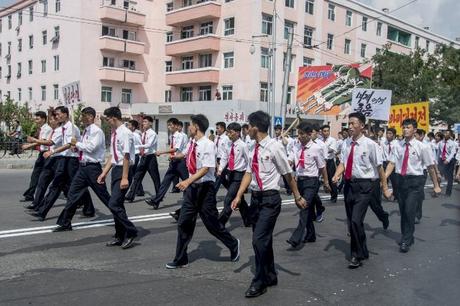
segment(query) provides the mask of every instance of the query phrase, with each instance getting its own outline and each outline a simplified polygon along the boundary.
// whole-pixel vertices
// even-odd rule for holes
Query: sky
[[[397,11],[393,15],[415,25],[422,27],[429,26],[431,31],[444,36],[453,40],[457,37],[460,37],[460,0],[417,0],[417,1]],[[411,1],[412,0],[355,0],[365,4],[370,5],[377,9],[387,8],[391,11]],[[13,3],[16,0],[0,0],[0,7]]]

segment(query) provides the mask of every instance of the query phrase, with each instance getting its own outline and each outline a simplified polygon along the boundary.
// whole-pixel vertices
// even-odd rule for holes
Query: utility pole
[[[288,31],[288,40],[287,51],[284,65],[284,69],[283,88],[281,105],[280,110],[280,115],[282,119],[283,124],[285,124],[286,111],[287,107],[287,101],[289,85],[290,67],[291,69],[292,56],[293,34],[293,28],[289,28]],[[283,129],[284,131],[284,126]]]
[[[277,51],[276,44],[277,22],[277,11],[276,6],[277,4],[275,0],[273,2],[273,21],[271,51],[271,82],[269,90],[271,93],[271,99],[269,103],[270,104],[269,108],[269,114],[272,120],[271,124],[270,133],[271,137],[274,137],[274,122],[275,110],[276,92],[275,87],[276,89],[276,49]]]

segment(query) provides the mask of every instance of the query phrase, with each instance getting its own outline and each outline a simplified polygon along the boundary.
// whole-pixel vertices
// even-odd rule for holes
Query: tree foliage
[[[9,132],[13,124],[14,120],[18,120],[22,127],[23,135],[32,135],[37,132],[37,128],[34,123],[33,116],[27,103],[20,104],[9,98],[5,98],[0,104],[0,122],[6,129],[1,132],[5,133]]]

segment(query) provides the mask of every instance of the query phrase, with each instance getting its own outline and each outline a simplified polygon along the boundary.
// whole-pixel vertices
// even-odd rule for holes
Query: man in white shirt
[[[44,111],[39,111],[35,113],[35,123],[38,129],[38,139],[30,136],[27,137],[27,144],[23,144],[21,148],[26,149],[35,147],[40,152],[35,162],[31,176],[30,181],[29,187],[23,194],[24,198],[19,201],[21,202],[33,202],[34,198],[35,191],[37,186],[39,177],[45,163],[45,160],[43,156],[44,152],[47,150],[47,146],[43,145],[34,145],[39,140],[47,140],[53,129],[47,124],[47,115]]]
[[[178,131],[182,136],[182,137],[187,145],[188,142],[188,135],[183,131],[184,127],[184,126],[183,122],[179,120],[177,125],[177,129]],[[179,175],[176,175],[173,180],[173,182],[172,187],[170,192],[173,193],[181,193],[180,188],[179,190],[176,186],[179,182]],[[178,217],[178,213],[176,217],[174,214],[172,215],[177,221]],[[180,213],[180,209],[179,209],[175,211]],[[212,141],[214,141],[214,139],[209,139]]]
[[[255,141],[251,139],[248,133],[249,125],[245,123],[245,124],[242,125],[242,137],[241,137],[244,142],[245,142],[248,147],[248,149],[252,149],[251,148],[255,143]]]
[[[188,174],[184,157],[181,153],[184,151],[188,141],[187,137],[180,130],[178,118],[170,118],[167,122],[167,127],[171,134],[169,148],[163,151],[157,151],[156,156],[169,155],[169,165],[161,183],[158,193],[145,201],[148,205],[152,206],[154,210],[158,209],[160,204],[163,200],[171,184],[176,177],[180,177],[182,181],[188,178]]]
[[[244,295],[249,298],[260,296],[266,292],[268,287],[277,285],[278,280],[275,266],[273,248],[273,231],[281,209],[281,202],[279,182],[281,175],[285,177],[293,192],[297,206],[303,210],[308,206],[298,189],[284,147],[278,142],[268,136],[268,130],[271,124],[271,119],[269,115],[261,110],[248,115],[249,127],[249,136],[257,142],[249,153],[248,167],[237,194],[232,203],[232,209],[237,209],[248,186],[252,192],[249,210],[249,217],[253,227],[252,242],[255,254],[255,275],[248,290]]]
[[[396,145],[397,147],[398,143],[399,142],[395,139],[396,135],[396,130],[393,128],[388,128],[386,132],[386,136],[385,141],[381,142],[381,146],[383,151],[383,164],[385,171],[387,167],[389,162],[389,159]],[[389,178],[392,187],[393,193],[394,198],[397,200],[398,196],[398,186],[396,173],[392,173]]]
[[[442,165],[442,171],[444,176],[447,180],[446,192],[446,196],[450,197],[452,192],[453,180],[454,172],[456,161],[455,157],[456,153],[456,147],[457,145],[453,139],[453,133],[450,129],[444,132],[444,140],[439,143],[439,164]]]
[[[332,182],[337,183],[344,173],[345,184],[344,189],[345,206],[350,236],[351,258],[349,265],[350,270],[362,266],[362,260],[368,259],[369,255],[366,243],[366,237],[364,227],[364,220],[368,206],[372,200],[374,190],[380,184],[379,177],[382,184],[385,197],[390,196],[384,171],[382,165],[382,158],[379,152],[378,144],[363,134],[366,118],[362,113],[355,112],[349,114],[349,127],[352,137],[345,142],[342,151],[341,162],[338,166]]]
[[[328,150],[326,145],[319,137],[320,128],[318,125],[314,124],[313,126],[312,124],[312,132],[311,137],[312,141],[320,146],[324,161],[325,160],[326,161],[328,154]],[[311,203],[315,206],[316,216],[316,220],[314,221],[321,223],[324,219],[324,214],[325,208],[319,195],[320,194],[316,194],[313,199],[313,203]]]
[[[137,190],[142,182],[145,175],[148,172],[154,184],[155,192],[157,194],[161,183],[156,153],[158,144],[158,137],[156,132],[152,129],[153,123],[153,118],[150,116],[144,116],[142,121],[143,131],[141,138],[141,145],[135,147],[139,149],[141,158],[135,172],[131,188],[130,189],[126,196],[126,200],[130,203],[134,201]]]
[[[223,154],[223,150],[227,147],[230,142],[230,140],[226,134],[226,126],[225,122],[216,122],[216,136],[214,140],[214,143],[216,147],[216,168],[219,168],[220,161]],[[226,181],[227,169],[224,169],[221,175],[217,175],[215,184],[216,194],[220,188],[221,183],[226,189],[228,186],[228,182]]]
[[[416,209],[424,189],[424,167],[427,167],[434,185],[434,192],[439,193],[441,192],[434,167],[434,162],[430,148],[414,138],[417,127],[417,123],[415,119],[405,119],[402,123],[404,140],[400,142],[390,157],[390,162],[386,170],[386,178],[395,170],[398,176],[399,192],[399,196],[398,200],[401,218],[401,233],[400,252],[405,253],[409,251],[410,247],[414,242],[415,220]]]
[[[332,183],[332,178],[335,173],[336,169],[335,156],[337,152],[337,142],[330,134],[330,125],[325,125],[321,128],[323,137],[324,144],[325,142],[327,159],[326,160],[326,167],[329,180],[329,184],[331,187],[331,199],[330,199],[332,203],[336,203],[338,194],[337,185]]]
[[[136,172],[136,170],[140,160],[140,151],[138,147],[142,145],[142,141],[141,138],[142,134],[140,130],[139,129],[139,122],[136,120],[130,120],[127,125],[128,129],[133,133],[133,137],[135,148],[135,162],[133,166],[132,165],[130,169],[132,178]],[[143,186],[141,182],[138,186],[136,193],[136,196],[144,196],[145,194]]]
[[[230,140],[226,148],[223,148],[217,175],[220,176],[227,168],[227,176],[226,180],[228,183],[227,193],[224,200],[224,207],[219,216],[219,221],[225,226],[232,213],[231,203],[236,195],[248,165],[248,157],[249,153],[248,148],[245,142],[241,140],[240,136],[241,132],[241,125],[237,123],[230,123],[227,128],[227,134]],[[239,209],[245,226],[250,226],[247,215],[248,205],[243,196]]]
[[[289,153],[292,149],[293,144],[294,140],[287,135],[283,135],[283,129],[281,125],[275,125],[274,130],[275,135],[274,139],[278,142],[284,147],[287,156]],[[293,193],[290,189],[289,185],[283,175],[282,179],[284,187],[285,187],[287,195],[291,195]]]
[[[214,186],[215,179],[216,153],[216,145],[206,137],[205,133],[209,126],[209,120],[203,115],[199,114],[191,116],[191,124],[189,127],[189,134],[192,140],[187,145],[186,161],[189,177],[178,184],[178,188],[184,191],[184,197],[178,222],[178,232],[176,248],[176,255],[171,263],[166,264],[166,269],[176,269],[186,266],[189,262],[187,252],[187,248],[192,238],[196,224],[197,216],[199,215],[207,230],[224,244],[230,251],[230,260],[234,262],[238,261],[240,256],[240,242],[228,232],[218,219],[218,213],[216,205],[216,192]]]

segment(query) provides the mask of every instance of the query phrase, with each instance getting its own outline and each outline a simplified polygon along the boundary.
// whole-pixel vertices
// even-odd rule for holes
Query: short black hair
[[[248,116],[248,121],[251,126],[257,127],[259,131],[263,133],[267,133],[270,126],[271,119],[270,115],[265,112],[261,111],[257,111],[252,113]]]
[[[191,120],[192,124],[196,124],[201,132],[204,133],[205,133],[209,126],[209,121],[205,115],[201,114],[196,114],[198,115],[193,115],[191,116]]]
[[[345,132],[347,132],[348,134],[349,130],[348,128],[342,128],[342,133]]]
[[[225,131],[226,129],[226,123],[224,122],[217,122],[216,125],[216,127],[222,127]]]
[[[86,107],[81,110],[82,115],[83,114],[92,115],[94,119],[95,117],[96,119],[96,112],[94,108],[90,107]]]
[[[421,129],[417,129],[416,132],[416,134],[421,135],[425,135],[426,134],[425,130]]]
[[[433,132],[430,132],[426,135],[430,138],[434,138],[435,136]]]
[[[444,139],[444,134],[440,132],[437,132],[435,135],[439,137],[440,139]]]
[[[297,129],[298,129],[304,132],[305,133],[311,133],[313,129],[312,130],[312,125],[306,121],[302,121],[298,124]]]
[[[182,121],[178,121],[178,126],[183,127],[184,125]]]
[[[47,114],[43,111],[38,111],[34,114],[36,117],[40,117],[40,118],[45,120],[46,122],[47,118]]]
[[[179,121],[177,118],[170,118],[167,120],[167,124],[169,124],[178,125]]]
[[[146,120],[150,122],[151,123],[153,123],[153,118],[150,116],[143,116],[143,120]]]
[[[60,111],[62,113],[67,114],[65,115],[69,116],[69,109],[67,107],[63,106],[59,106],[55,108],[55,111]]]
[[[245,124],[242,125],[242,129],[248,129],[249,127],[249,125],[245,123]]]
[[[415,119],[411,118],[407,118],[403,120],[402,125],[402,126],[411,125],[416,129],[417,129],[417,121]]]
[[[387,134],[389,132],[393,133],[394,136],[396,136],[396,129],[394,128],[388,128],[387,130]]]
[[[324,130],[326,128],[330,129],[330,126],[328,125],[323,125],[321,128],[321,130]]]
[[[233,122],[228,125],[227,130],[231,130],[237,132],[241,132],[241,125],[239,123]]]
[[[105,115],[103,116],[115,118],[119,120],[122,120],[122,116],[121,111],[119,107],[112,107],[105,109],[103,114]]]
[[[274,129],[277,130],[282,130],[282,126],[278,124],[274,126]]]
[[[319,132],[320,130],[320,126],[317,124],[313,124],[311,127],[312,131],[314,131]]]
[[[139,127],[139,122],[136,120],[129,120],[129,123],[136,129],[140,128]]]
[[[349,119],[354,118],[358,119],[361,123],[365,125],[366,123],[366,119],[365,115],[359,112],[352,112],[354,113],[350,113],[348,116]]]

